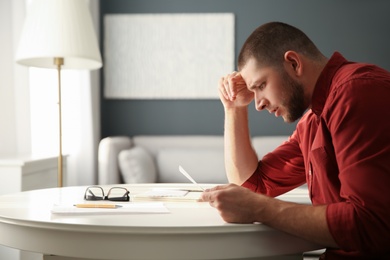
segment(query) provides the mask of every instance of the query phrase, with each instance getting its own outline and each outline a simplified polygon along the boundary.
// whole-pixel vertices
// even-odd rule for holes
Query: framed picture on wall
[[[104,16],[104,97],[110,99],[218,99],[218,94],[217,84],[220,77],[234,70],[234,13],[188,13],[186,14],[109,14]]]

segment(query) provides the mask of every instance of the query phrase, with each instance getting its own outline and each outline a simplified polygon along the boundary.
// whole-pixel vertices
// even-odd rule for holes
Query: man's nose
[[[263,99],[257,100],[256,98],[256,110],[259,111],[264,110],[267,106],[267,102],[266,100],[262,98]]]

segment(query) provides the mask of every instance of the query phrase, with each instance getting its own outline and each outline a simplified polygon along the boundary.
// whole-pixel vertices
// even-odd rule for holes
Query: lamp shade
[[[102,65],[102,61],[90,13],[87,4],[86,0],[33,0],[27,14],[20,40],[19,47],[16,56],[16,62],[22,65],[44,68],[57,68],[53,61],[55,58],[64,58],[63,69],[99,69]]]

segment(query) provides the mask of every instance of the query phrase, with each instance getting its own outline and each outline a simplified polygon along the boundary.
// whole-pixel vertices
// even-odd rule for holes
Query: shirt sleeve
[[[389,250],[390,232],[390,198],[389,194],[390,176],[390,112],[388,100],[390,96],[390,81],[378,77],[352,80],[347,82],[330,94],[330,100],[324,108],[325,118],[331,133],[339,170],[340,190],[341,202],[327,205],[327,220],[330,231],[340,248],[346,250],[370,253],[383,253]]]
[[[275,197],[291,190],[305,183],[305,172],[303,158],[299,146],[297,133],[295,131],[292,136],[285,142],[273,151],[267,154],[258,162],[258,166],[256,170],[252,175],[242,186],[250,189],[255,192],[265,194],[269,196]]]

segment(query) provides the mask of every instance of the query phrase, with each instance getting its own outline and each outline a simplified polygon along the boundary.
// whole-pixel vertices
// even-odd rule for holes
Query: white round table
[[[235,259],[256,258],[299,254],[303,252],[319,249],[320,246],[261,224],[231,224],[224,222],[217,211],[204,202],[163,202],[170,213],[158,214],[88,214],[84,215],[72,214],[58,215],[51,212],[53,205],[60,205],[84,202],[83,198],[86,187],[66,187],[23,192],[0,196],[0,244],[23,250],[43,253],[45,255],[54,255],[78,258],[95,259],[214,259]],[[194,188],[194,186],[185,184],[140,184],[138,185],[121,185],[131,191],[132,195],[157,187],[172,188]],[[304,191],[299,191],[281,198],[292,201],[307,203],[307,198]]]

